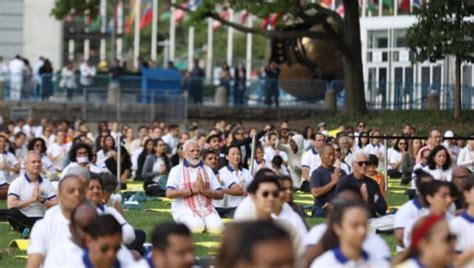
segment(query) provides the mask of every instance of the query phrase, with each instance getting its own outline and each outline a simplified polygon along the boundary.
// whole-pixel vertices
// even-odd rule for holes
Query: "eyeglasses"
[[[370,163],[367,161],[360,161],[358,162],[354,162],[356,163],[360,166],[364,166],[365,165],[366,166]]]
[[[448,233],[444,238],[444,241],[448,243],[449,243],[453,242],[457,240],[457,235],[452,233]]]
[[[264,191],[263,193],[262,191],[262,195],[264,198],[268,198],[271,194],[273,197],[274,198],[275,198],[279,197],[279,193],[280,195],[279,191]]]
[[[102,253],[106,253],[107,251],[112,250],[116,253],[120,250],[121,246],[120,245],[114,248],[109,246],[110,245],[101,245],[100,248],[100,250]]]

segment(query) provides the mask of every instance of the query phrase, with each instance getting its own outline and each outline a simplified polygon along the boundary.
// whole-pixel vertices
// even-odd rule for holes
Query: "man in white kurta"
[[[206,231],[210,233],[220,233],[223,229],[223,223],[217,212],[212,205],[212,199],[223,199],[223,193],[219,182],[211,169],[203,164],[200,160],[200,149],[198,144],[194,140],[190,140],[185,143],[183,147],[186,159],[180,164],[172,168],[168,177],[166,195],[166,197],[173,199],[171,208],[173,219],[177,222],[185,224],[193,232],[199,233]]]

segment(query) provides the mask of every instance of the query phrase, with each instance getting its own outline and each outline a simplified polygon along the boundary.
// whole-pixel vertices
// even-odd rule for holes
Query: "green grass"
[[[167,201],[154,200],[152,201],[142,202],[144,209],[138,210],[126,210],[125,215],[130,224],[138,229],[142,229],[149,235],[154,225],[160,222],[167,221],[173,221],[170,212],[150,212],[145,210],[151,208],[169,209],[171,204]],[[9,249],[9,244],[12,239],[19,238],[19,234],[12,231],[7,223],[1,222],[0,227],[0,267],[25,267],[26,260],[16,259],[15,256],[22,255],[26,255],[26,252],[22,252],[18,250],[13,250]],[[201,244],[204,242],[219,242],[219,236],[206,234],[194,234],[194,242],[199,244],[195,246],[196,255],[201,256],[216,254],[217,248],[215,243]],[[396,208],[406,201],[407,197],[399,192],[407,188],[399,185],[399,181],[392,179],[389,183],[389,191],[387,195],[387,201],[392,209]],[[383,235],[383,237],[390,247],[393,253],[395,251],[395,242],[392,235]],[[322,218],[307,218],[306,220],[310,226],[323,222]],[[311,197],[298,192],[296,195],[296,200],[307,201],[311,201]],[[0,208],[5,208],[5,201],[0,201]],[[9,250],[12,252],[7,252]]]

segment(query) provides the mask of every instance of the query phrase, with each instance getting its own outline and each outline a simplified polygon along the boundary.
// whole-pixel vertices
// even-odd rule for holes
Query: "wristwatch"
[[[44,197],[42,197],[40,201],[40,203],[44,204],[46,202],[46,198]]]

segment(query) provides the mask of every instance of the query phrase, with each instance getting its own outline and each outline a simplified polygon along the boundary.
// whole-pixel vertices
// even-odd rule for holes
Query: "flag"
[[[280,14],[278,13],[274,13],[270,15],[269,21],[270,25],[274,27],[278,22],[280,17]]]
[[[421,8],[421,5],[420,0],[413,0],[413,7],[416,8]]]
[[[92,19],[92,17],[88,16],[86,21],[87,27],[89,32],[95,32],[100,30],[101,24],[101,20],[100,16],[96,16],[95,19]]]
[[[177,8],[175,8],[173,14],[173,19],[174,19],[176,23],[180,23],[187,14],[186,13],[186,12],[181,9]],[[185,3],[181,4],[181,7],[186,8],[188,8],[188,3]]]
[[[345,13],[345,9],[343,4],[342,4],[338,6],[336,10],[336,13],[340,15],[338,16],[344,17]]]
[[[245,24],[249,16],[249,12],[247,10],[243,10],[240,15],[240,24],[243,24],[241,25]]]
[[[387,6],[390,10],[391,9],[394,7],[394,3],[393,0],[382,0],[383,5]]]
[[[322,0],[320,3],[321,6],[325,8],[331,8],[332,6],[332,4],[333,0]]]
[[[134,22],[136,12],[135,11],[135,0],[130,0],[130,5],[129,3],[130,9],[130,13],[126,18],[124,26],[124,32],[127,34],[131,33]]]
[[[220,18],[226,20],[228,20],[230,17],[230,13],[227,8],[224,8],[219,15]],[[222,25],[220,21],[214,20],[212,25],[213,31],[214,31],[218,30],[221,26]]]
[[[153,13],[153,6],[149,4],[148,4],[140,20],[140,25],[139,23],[140,30],[141,30],[146,27],[152,23]]]
[[[409,11],[410,7],[410,0],[401,0],[400,5],[399,3],[399,8],[400,10]]]

